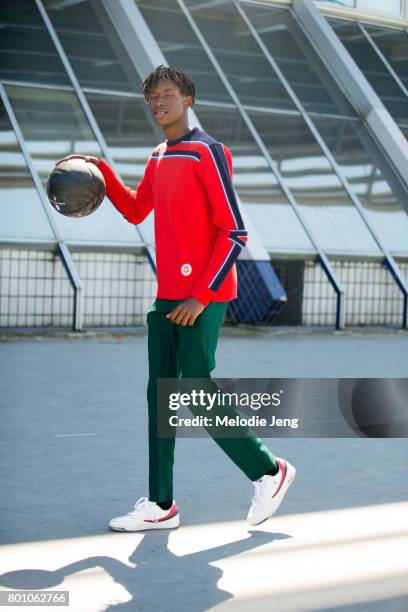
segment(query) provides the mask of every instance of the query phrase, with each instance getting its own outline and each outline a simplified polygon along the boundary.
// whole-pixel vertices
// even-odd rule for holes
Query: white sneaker
[[[276,512],[296,474],[296,469],[288,462],[281,458],[275,457],[279,467],[279,472],[275,475],[265,475],[253,483],[255,487],[255,494],[252,499],[252,504],[247,517],[247,521],[252,525],[257,525],[273,515]]]
[[[109,526],[112,530],[119,531],[128,531],[132,532],[141,530],[154,529],[175,528],[179,526],[179,514],[177,506],[174,500],[170,509],[164,510],[154,502],[149,501],[147,497],[141,497],[136,503],[133,511],[129,512],[127,515],[118,517],[113,519],[109,522]]]

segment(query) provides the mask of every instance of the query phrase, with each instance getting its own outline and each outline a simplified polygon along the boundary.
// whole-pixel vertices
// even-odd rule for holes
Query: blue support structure
[[[237,261],[238,287],[238,299],[231,302],[227,311],[227,320],[236,323],[241,323],[255,325],[259,325],[269,323],[273,320],[287,301],[287,295],[274,270],[271,261],[247,260],[243,259]]]

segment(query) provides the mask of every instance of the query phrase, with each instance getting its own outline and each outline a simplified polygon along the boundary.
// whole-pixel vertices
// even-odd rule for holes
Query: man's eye
[[[157,103],[161,98],[161,96],[155,95],[149,97],[149,103]],[[173,100],[174,96],[175,95],[169,94],[167,94],[163,96],[162,97],[165,102],[169,102]]]

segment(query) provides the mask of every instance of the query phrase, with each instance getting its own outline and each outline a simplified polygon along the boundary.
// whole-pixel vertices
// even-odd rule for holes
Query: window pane
[[[230,102],[232,101],[222,82],[215,71],[205,52],[183,14],[176,0],[137,0],[137,4],[163,53],[169,65],[180,66],[191,76],[195,83],[197,100],[206,100]]]
[[[359,124],[344,120],[321,118],[315,121],[316,125],[348,179],[354,191],[365,208],[366,212],[378,235],[384,242],[389,251],[394,254],[408,254],[408,216],[398,200],[393,193],[389,184],[375,161],[375,146],[366,136],[365,140],[366,146],[361,145],[361,133],[363,129]],[[404,204],[408,207],[408,201]]]
[[[302,103],[308,111],[322,112],[354,116],[355,113],[308,41],[289,11],[267,7],[244,5],[244,9],[269,51]]]
[[[190,11],[234,89],[244,104],[261,106],[269,108],[288,109],[295,109],[294,105],[279,79],[267,61],[235,7],[231,2],[207,5],[199,3],[196,9],[191,6]],[[185,3],[191,5],[191,1]]]
[[[267,163],[247,127],[236,109],[225,109],[199,105],[196,110],[204,129],[218,140],[226,144],[230,150],[233,158],[233,169],[234,185],[246,210],[266,248],[272,252],[291,252],[308,253],[316,251],[313,246]]]
[[[307,222],[322,249],[328,253],[379,254],[378,248],[352,202],[313,136],[301,117],[278,115],[251,111],[250,116],[268,148],[270,154],[276,163],[289,188],[300,206]]]
[[[316,0],[314,1],[318,1],[322,4],[325,4],[333,6],[334,5],[352,8],[356,8],[356,0]]]
[[[380,27],[363,25],[377,46],[408,90],[408,34],[404,31],[400,30],[388,29]]]
[[[379,97],[396,121],[408,121],[408,108],[407,99],[391,74],[367,40],[357,24],[343,21],[330,19],[329,21],[336,33],[376,92]]]
[[[111,95],[93,94],[88,93],[87,98],[115,164],[115,168],[120,175],[123,182],[127,185],[136,186],[142,177],[147,160],[153,148],[165,139],[162,130],[153,124],[148,107],[142,99]],[[149,238],[150,242],[154,244],[153,212],[140,226]]]
[[[379,11],[390,13],[397,15],[401,13],[401,0],[359,0],[359,9],[366,11],[370,13],[374,12]]]
[[[39,197],[32,180],[19,146],[13,129],[3,104],[0,99],[0,136],[1,140],[0,157],[0,240],[6,240],[28,242],[32,240],[41,240],[55,242],[55,238],[52,232]]]
[[[140,82],[134,68],[127,64],[126,54],[122,52],[120,60],[112,45],[113,36],[107,34],[102,26],[97,14],[88,1],[70,3],[58,2],[54,0],[45,0],[44,5],[77,77],[82,86],[129,91],[134,89],[125,71],[127,69],[139,88]]]
[[[163,132],[157,129],[153,124],[148,107],[141,98],[87,93],[87,99],[112,156],[120,171],[122,177],[130,181],[139,180],[143,173],[145,165],[153,147],[165,139]]]
[[[49,175],[53,169],[55,161],[73,152],[99,156],[101,152],[93,134],[75,95],[71,92],[40,89],[8,85],[7,92],[35,166],[39,174],[45,190]],[[101,206],[92,214],[83,218],[72,218],[64,217],[50,206],[51,212],[64,239],[80,243],[114,244],[133,243],[138,241],[137,233],[132,225],[126,222],[106,198]]]
[[[31,0],[1,0],[0,5],[0,21],[1,25],[0,48],[0,78],[5,80],[22,81],[59,85],[66,85],[70,82],[35,3]]]

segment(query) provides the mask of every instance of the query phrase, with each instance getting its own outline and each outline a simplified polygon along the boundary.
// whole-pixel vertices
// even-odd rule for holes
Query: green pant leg
[[[229,302],[211,302],[199,316],[193,326],[176,326],[179,338],[178,345],[178,361],[181,378],[203,378],[210,379],[210,373],[215,367],[215,353],[220,329]],[[257,436],[247,427],[242,427],[239,434],[243,437],[233,438],[226,438],[214,437],[215,442],[246,475],[251,480],[256,480],[262,476],[268,471],[276,467],[275,457]],[[219,409],[217,414],[228,414],[228,416],[236,416],[237,412],[230,405]],[[211,434],[215,433],[208,427],[207,431]]]
[[[173,498],[173,474],[175,438],[158,438],[157,433],[157,378],[177,378],[176,350],[177,336],[174,324],[166,317],[165,313],[152,310],[147,314],[148,336],[149,377],[147,390],[148,412],[149,458],[149,501],[165,501]]]

